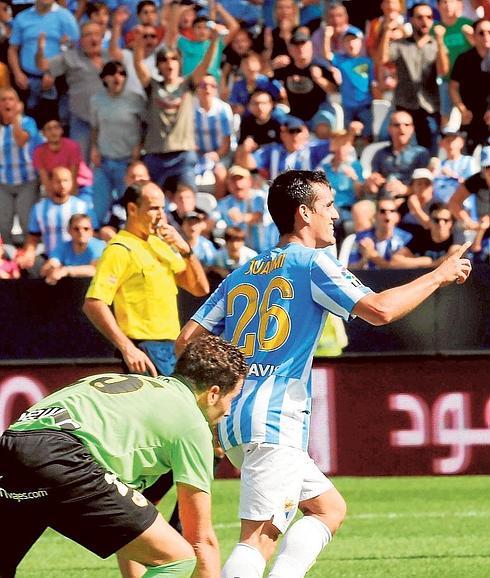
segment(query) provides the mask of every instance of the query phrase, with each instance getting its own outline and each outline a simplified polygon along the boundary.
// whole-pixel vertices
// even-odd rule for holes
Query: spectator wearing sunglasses
[[[388,131],[392,142],[374,153],[371,165],[371,174],[366,178],[363,190],[365,197],[352,207],[352,213],[355,230],[360,231],[369,228],[374,211],[373,203],[377,198],[381,190],[396,200],[398,205],[402,204],[404,199],[409,193],[409,187],[413,171],[418,168],[424,168],[428,166],[430,159],[429,151],[420,145],[412,144],[412,138],[414,134],[413,118],[407,111],[396,111],[391,114]]]
[[[111,59],[122,62],[127,72],[127,90],[138,93],[146,100],[146,93],[136,73],[135,66],[135,46],[140,44],[142,52],[142,57],[145,65],[152,75],[158,75],[156,64],[156,53],[161,41],[160,29],[156,26],[150,23],[148,19],[132,28],[130,32],[131,36],[126,48],[121,48],[123,32],[123,29],[130,16],[127,10],[122,6],[114,11],[112,17],[112,33],[110,47]]]
[[[413,238],[410,233],[398,227],[400,217],[394,200],[388,197],[378,199],[373,226],[369,229],[357,233],[353,247],[349,256],[349,268],[358,269],[383,269],[393,267],[392,255],[407,244]]]
[[[433,203],[429,210],[430,220],[429,229],[422,229],[415,233],[410,241],[403,247],[398,250],[392,257],[393,266],[400,268],[420,268],[424,267],[431,268],[437,267],[445,259],[461,248],[455,243],[453,237],[453,217],[447,206],[442,203]]]
[[[93,277],[95,273],[95,267],[105,247],[105,242],[94,237],[94,229],[89,215],[82,213],[76,213],[69,218],[68,230],[71,240],[60,242],[49,254],[48,259],[41,268],[41,276],[45,278],[46,283],[54,285],[61,279],[65,277]]]
[[[140,95],[126,90],[127,71],[120,61],[108,61],[99,74],[105,88],[93,96],[90,101],[91,143],[91,160],[94,166],[94,210],[100,223],[106,222],[114,202],[120,199],[125,189],[125,173],[130,162],[139,158],[142,133],[142,124],[145,108],[145,101]]]
[[[165,28],[161,24],[159,11],[156,4],[153,0],[140,0],[137,5],[136,12],[137,19],[140,26],[149,26],[154,28],[154,33],[158,44],[163,41],[165,33]],[[134,27],[129,30],[125,36],[125,44],[130,47],[134,39]]]

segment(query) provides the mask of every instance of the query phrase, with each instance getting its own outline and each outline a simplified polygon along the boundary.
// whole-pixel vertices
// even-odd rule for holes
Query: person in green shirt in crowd
[[[219,547],[211,522],[211,483],[213,476],[213,442],[211,429],[229,410],[232,399],[240,392],[247,370],[243,356],[237,348],[217,337],[208,336],[190,344],[180,356],[173,376],[156,378],[133,374],[104,374],[86,377],[50,395],[26,411],[0,436],[0,520],[8,532],[3,536],[0,559],[0,577],[12,578],[21,560],[46,528],[50,527],[104,558],[116,552],[125,559],[137,561],[147,567],[145,578],[163,577],[188,578],[195,571],[202,578],[216,578],[220,571]],[[173,529],[140,492],[171,469],[176,483],[184,536]]]

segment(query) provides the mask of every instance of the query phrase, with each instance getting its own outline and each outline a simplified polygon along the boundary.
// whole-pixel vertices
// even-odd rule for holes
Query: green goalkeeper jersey
[[[137,375],[103,374],[84,378],[69,386],[48,396],[25,412],[9,429],[13,431],[48,429],[64,431],[76,436],[87,448],[95,460],[129,486],[141,490],[153,484],[162,474],[172,470],[174,481],[184,483],[209,493],[213,474],[213,448],[212,433],[192,391],[180,376],[154,378]]]

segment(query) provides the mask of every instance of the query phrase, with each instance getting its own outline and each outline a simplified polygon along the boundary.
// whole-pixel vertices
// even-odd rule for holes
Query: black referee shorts
[[[108,557],[137,537],[152,525],[158,514],[157,509],[139,493],[118,481],[116,477],[105,470],[94,460],[85,446],[74,436],[68,433],[51,430],[40,430],[29,432],[4,432],[0,439],[0,578],[9,578],[15,574],[15,569],[30,548],[48,526],[52,528],[103,558]]]

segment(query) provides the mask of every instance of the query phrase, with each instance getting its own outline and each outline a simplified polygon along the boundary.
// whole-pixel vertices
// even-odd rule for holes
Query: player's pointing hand
[[[472,269],[471,263],[469,259],[463,257],[464,253],[468,250],[471,245],[471,242],[467,242],[458,249],[441,264],[435,271],[440,276],[440,287],[445,286],[454,282],[461,284],[465,282],[470,274]]]

